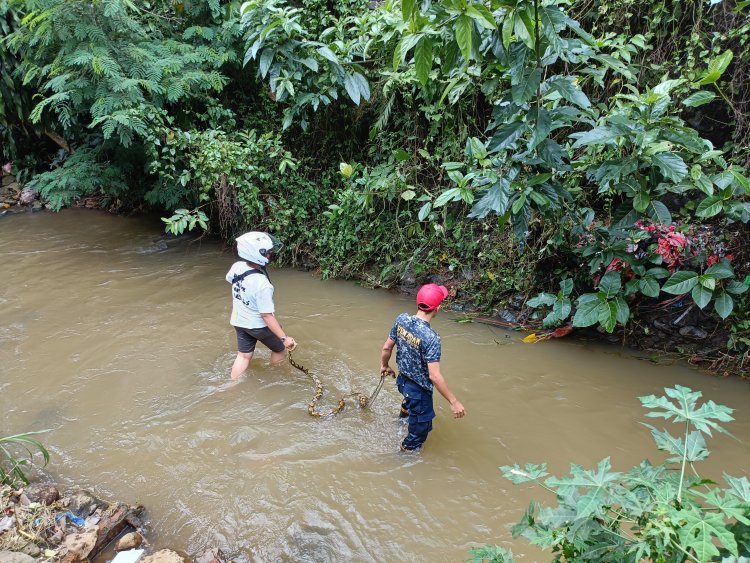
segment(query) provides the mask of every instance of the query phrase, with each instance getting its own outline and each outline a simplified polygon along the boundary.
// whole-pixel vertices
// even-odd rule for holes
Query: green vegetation
[[[750,258],[747,253],[750,184],[744,167],[750,157],[750,21],[747,1],[521,0],[388,1],[371,5],[363,0],[152,1],[0,0],[3,81],[0,85],[2,154],[57,210],[92,192],[102,195],[104,205],[124,210],[148,204],[164,212],[168,233],[204,228],[229,239],[246,228],[271,229],[286,240],[285,262],[319,269],[324,276],[344,276],[386,286],[434,272],[453,277],[463,296],[484,310],[499,307],[513,294],[522,294],[543,326],[597,327],[605,333],[621,329],[634,338],[653,332],[644,318],[648,311],[667,306],[700,311],[697,322],[709,322],[725,339],[714,356],[741,361],[750,352],[747,310]]]
[[[4,437],[0,437],[0,485],[5,485],[16,486],[20,484],[28,484],[29,482],[23,468],[30,465],[33,459],[34,451],[36,451],[42,455],[45,466],[49,461],[49,454],[45,447],[37,440],[31,436],[47,432],[47,430],[42,431],[30,432]],[[24,449],[27,455],[26,457],[19,457],[15,452],[16,446]]]
[[[698,474],[695,465],[709,456],[705,438],[714,431],[729,434],[720,424],[733,420],[732,409],[709,401],[699,404],[700,393],[679,385],[665,390],[666,396],[648,396],[639,398],[649,418],[664,418],[682,426],[682,435],[675,436],[646,423],[659,449],[671,456],[657,466],[646,460],[626,473],[613,471],[609,458],[603,460],[591,471],[573,463],[570,476],[560,478],[548,475],[545,463],[501,467],[504,477],[516,484],[533,482],[554,494],[558,504],[552,508],[543,508],[532,501],[521,522],[512,529],[514,537],[523,536],[533,544],[553,552],[555,562],[641,561],[668,562],[709,562],[723,556],[725,561],[745,561],[750,555],[750,483],[747,478],[723,474],[724,487]],[[476,561],[512,562],[513,558],[507,550],[492,545],[472,550]]]

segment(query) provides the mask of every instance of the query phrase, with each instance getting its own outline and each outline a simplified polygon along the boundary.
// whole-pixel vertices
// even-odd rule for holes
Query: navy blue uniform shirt
[[[430,324],[414,316],[403,313],[397,317],[391,330],[389,337],[396,342],[397,349],[396,362],[400,374],[412,380],[428,392],[432,392],[433,385],[429,378],[429,374],[427,364],[440,361],[441,353],[441,345],[440,336],[431,328]]]

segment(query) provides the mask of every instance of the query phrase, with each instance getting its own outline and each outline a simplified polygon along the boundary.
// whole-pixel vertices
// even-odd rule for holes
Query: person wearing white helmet
[[[238,347],[238,352],[231,370],[231,378],[236,381],[250,365],[258,339],[271,350],[270,364],[276,364],[283,361],[285,348],[294,348],[297,342],[290,336],[286,335],[276,317],[273,296],[274,289],[267,272],[266,267],[280,246],[279,242],[272,236],[263,232],[247,232],[236,239],[238,255],[242,260],[234,263],[225,277],[232,287],[232,312],[230,321],[236,331]]]

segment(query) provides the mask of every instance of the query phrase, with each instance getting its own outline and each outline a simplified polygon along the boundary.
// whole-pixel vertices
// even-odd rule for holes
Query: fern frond
[[[68,92],[58,92],[45,99],[34,107],[30,115],[30,119],[32,123],[39,123],[44,109],[51,105],[53,109],[57,106],[63,104],[69,100]]]

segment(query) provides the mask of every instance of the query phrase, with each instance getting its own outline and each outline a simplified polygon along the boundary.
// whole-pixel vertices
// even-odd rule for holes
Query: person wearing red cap
[[[418,310],[415,315],[402,314],[397,317],[382,350],[381,357],[381,374],[396,376],[395,372],[389,366],[393,348],[397,348],[396,361],[399,372],[396,384],[403,397],[401,408],[401,418],[408,417],[408,433],[401,445],[401,450],[412,451],[420,449],[432,428],[432,420],[435,416],[432,393],[434,387],[450,404],[455,419],[465,416],[465,408],[448,387],[440,371],[441,345],[440,336],[429,324],[439,311],[442,302],[449,293],[446,287],[435,284],[426,284],[419,289],[416,299]]]

